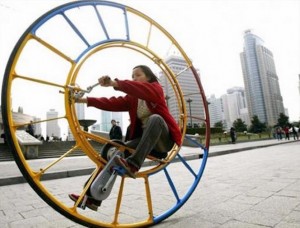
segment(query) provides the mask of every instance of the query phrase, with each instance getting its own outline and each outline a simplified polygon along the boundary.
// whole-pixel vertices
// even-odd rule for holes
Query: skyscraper
[[[250,119],[255,115],[257,115],[260,121],[265,123],[270,126],[272,126],[276,124],[279,117],[280,113],[284,113],[283,101],[280,90],[279,83],[272,52],[264,46],[263,40],[259,37],[251,33],[251,30],[246,30],[244,34],[244,46],[243,51],[240,55],[243,73],[247,103]]]
[[[224,108],[224,116],[226,124],[227,129],[228,129],[233,126],[234,121],[238,120],[236,119],[240,119],[243,121],[249,126],[250,122],[249,120],[246,102],[244,88],[240,87],[234,87],[227,90],[227,94],[222,95],[221,99],[222,99],[223,104]]]
[[[177,77],[178,82],[184,95],[186,102],[188,116],[200,117],[204,118],[204,108],[202,100],[199,94],[199,90],[198,86],[195,81],[193,74],[191,70],[185,70],[187,66],[185,61],[182,57],[175,55],[170,55],[165,61],[175,74],[177,74],[181,72],[180,77]],[[177,120],[179,119],[178,107],[175,94],[173,89],[161,71],[160,76],[160,82],[163,87],[166,99],[167,104],[171,113],[173,117]],[[192,125],[193,127],[197,126],[201,126],[201,120],[194,118],[188,118],[188,125]]]
[[[85,119],[85,110],[86,104],[82,103],[75,103],[75,109],[77,117],[78,120],[82,120]],[[68,127],[68,131],[67,135],[68,134],[67,138],[69,141],[73,141],[74,139],[74,137],[71,131],[70,127]]]
[[[48,121],[47,120],[46,131],[47,137],[56,137],[60,138],[61,136],[61,130],[58,124],[58,120],[56,119],[58,116],[58,112],[54,110],[56,109],[51,109],[45,114],[47,115],[47,119],[52,119],[54,120]]]
[[[122,118],[123,120],[123,113],[121,112],[114,112],[106,111],[102,110],[101,113],[101,123],[100,130],[105,132],[109,132],[111,128],[112,127],[111,122],[112,119],[116,120],[117,123],[122,129],[124,135],[124,132],[123,127],[124,129]]]
[[[77,118],[78,120],[83,119],[85,119],[85,106],[87,106],[83,103],[75,103],[75,107]]]
[[[224,124],[225,124],[224,117],[224,112],[223,103],[221,98],[216,98],[215,95],[212,95],[207,99],[209,103],[208,109],[209,108],[210,119],[210,123],[213,128],[217,122],[221,122]]]

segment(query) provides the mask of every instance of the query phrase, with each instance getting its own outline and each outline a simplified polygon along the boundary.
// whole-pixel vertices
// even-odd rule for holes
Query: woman
[[[181,132],[176,122],[169,112],[165,102],[163,90],[157,79],[157,78],[150,68],[144,65],[140,65],[133,68],[132,77],[133,81],[127,80],[119,80],[117,79],[111,80],[109,76],[103,76],[99,78],[99,84],[104,87],[112,87],[116,90],[126,93],[126,96],[106,98],[95,98],[89,97],[80,99],[76,102],[87,103],[87,106],[91,106],[108,111],[128,111],[129,113],[131,125],[129,135],[130,140],[125,144],[129,147],[136,149],[135,153],[134,153],[125,160],[120,157],[117,158],[117,163],[126,169],[128,175],[134,178],[134,175],[141,167],[146,157],[153,149],[161,153],[165,153],[169,151],[175,143],[179,146],[181,145]]]
[[[133,68],[132,77],[133,81],[127,80],[119,80],[117,79],[111,80],[109,76],[103,76],[99,78],[99,84],[104,87],[112,87],[116,90],[124,92],[125,96],[106,98],[103,97],[99,98],[92,97],[80,98],[75,102],[85,103],[90,107],[94,107],[108,111],[129,111],[130,120],[129,141],[125,144],[136,151],[125,159],[120,156],[115,156],[115,162],[124,168],[127,174],[134,179],[136,173],[141,167],[146,157],[150,152],[154,152],[160,158],[166,157],[168,151],[170,151],[174,145],[174,143],[180,146],[182,142],[182,136],[179,127],[169,111],[165,101],[163,90],[156,77],[149,67],[144,65],[140,65]],[[73,194],[69,197],[75,201],[78,197]],[[88,203],[94,204],[91,199],[86,205],[89,207]]]

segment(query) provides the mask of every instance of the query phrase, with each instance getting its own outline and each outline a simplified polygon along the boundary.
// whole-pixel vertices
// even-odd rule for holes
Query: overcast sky
[[[130,6],[148,15],[164,27],[179,43],[193,61],[194,66],[200,70],[202,83],[207,97],[214,94],[219,98],[228,89],[235,86],[244,86],[239,54],[243,49],[243,34],[245,30],[252,29],[253,33],[262,38],[265,42],[265,46],[273,52],[275,63],[284,104],[288,110],[291,121],[299,120],[300,112],[299,80],[300,68],[300,0],[190,0],[118,0],[117,2]],[[49,10],[68,1],[48,0],[39,1],[25,0],[0,0],[0,77],[1,83],[7,61],[14,46],[24,31],[40,16]]]

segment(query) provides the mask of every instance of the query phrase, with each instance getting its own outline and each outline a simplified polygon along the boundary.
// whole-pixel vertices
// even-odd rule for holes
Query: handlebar
[[[93,88],[99,85],[99,82],[97,82],[97,83],[91,86],[87,87],[87,88],[86,92],[89,93],[91,92]]]
[[[86,90],[82,89],[81,88],[76,86],[70,85],[66,86],[71,90],[72,95],[73,93],[73,98],[75,98],[75,100],[84,96],[85,93],[90,93],[93,89],[95,87],[99,85],[99,82],[96,83],[96,84],[89,86],[88,86]]]

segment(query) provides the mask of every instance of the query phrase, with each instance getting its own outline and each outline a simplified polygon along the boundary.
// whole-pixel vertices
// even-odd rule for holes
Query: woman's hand
[[[103,76],[98,79],[99,84],[104,87],[110,87],[108,86],[117,87],[118,84],[117,83],[115,80],[111,80],[111,78],[107,75]]]

